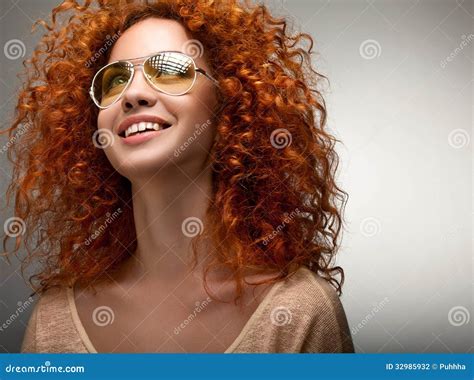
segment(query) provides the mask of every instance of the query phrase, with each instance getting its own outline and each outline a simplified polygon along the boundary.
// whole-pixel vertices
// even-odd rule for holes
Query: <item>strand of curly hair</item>
[[[339,159],[334,147],[338,140],[326,130],[326,107],[319,86],[326,77],[313,69],[311,63],[313,38],[305,33],[290,34],[286,19],[272,16],[265,6],[232,0],[221,2],[200,0],[128,1],[85,1],[83,5],[74,0],[67,0],[52,10],[52,22],[38,21],[47,31],[30,58],[25,63],[24,86],[19,95],[13,124],[5,131],[14,142],[9,148],[8,157],[13,165],[13,176],[7,192],[8,203],[15,196],[14,212],[24,223],[24,233],[16,237],[15,254],[24,241],[27,254],[22,261],[22,271],[37,259],[42,268],[28,279],[37,293],[52,287],[78,282],[89,286],[106,279],[136,248],[136,233],[133,219],[131,186],[128,180],[117,173],[108,161],[102,149],[97,149],[91,141],[97,128],[97,112],[88,95],[88,87],[95,72],[107,62],[110,48],[96,59],[91,60],[110,38],[123,32],[132,25],[148,17],[162,17],[176,20],[183,24],[204,47],[212,71],[220,84],[221,101],[215,114],[217,138],[209,154],[213,178],[213,196],[206,213],[203,232],[193,239],[193,268],[197,263],[197,249],[209,238],[214,247],[204,277],[206,291],[215,299],[205,283],[209,271],[220,266],[232,269],[236,286],[236,303],[242,294],[245,269],[261,271],[276,270],[281,274],[271,282],[291,276],[303,264],[324,278],[341,294],[345,271],[334,263],[343,221],[343,213],[347,195],[334,181]],[[9,235],[2,241],[5,252]]]

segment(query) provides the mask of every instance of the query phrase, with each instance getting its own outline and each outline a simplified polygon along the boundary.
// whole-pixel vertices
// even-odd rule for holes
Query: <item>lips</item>
[[[126,145],[136,145],[141,144],[147,141],[155,138],[159,136],[163,133],[168,133],[164,130],[160,130],[158,131],[152,130],[148,130],[150,131],[145,131],[141,133],[137,133],[124,138],[121,138],[121,141]]]
[[[151,125],[147,123],[158,124],[160,130],[166,129],[172,126],[171,123],[157,116],[151,115],[134,115],[136,116],[131,116],[125,119],[118,127],[116,132],[120,137],[125,138],[125,131],[134,124]]]

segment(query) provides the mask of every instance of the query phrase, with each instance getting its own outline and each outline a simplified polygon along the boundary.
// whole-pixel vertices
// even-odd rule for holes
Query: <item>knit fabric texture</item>
[[[354,347],[346,316],[338,295],[332,286],[324,279],[302,265],[293,276],[275,283],[249,319],[238,336],[224,353],[353,353]],[[27,327],[20,352],[53,353],[97,353],[79,318],[74,299],[73,287],[63,288],[52,288],[43,293],[34,308]]]

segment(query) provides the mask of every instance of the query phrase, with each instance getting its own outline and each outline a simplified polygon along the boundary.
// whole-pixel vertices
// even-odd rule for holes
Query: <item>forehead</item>
[[[113,47],[108,62],[128,59],[145,56],[160,51],[170,50],[177,51],[183,51],[183,46],[185,47],[186,42],[192,39],[187,31],[178,21],[158,18],[148,18],[133,25],[119,36]]]

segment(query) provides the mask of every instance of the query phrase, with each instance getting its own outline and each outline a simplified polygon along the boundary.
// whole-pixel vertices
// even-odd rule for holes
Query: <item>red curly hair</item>
[[[25,61],[24,87],[19,95],[14,122],[6,131],[16,142],[9,147],[8,158],[13,164],[13,177],[7,191],[8,204],[15,195],[15,214],[24,224],[24,234],[16,237],[15,254],[24,238],[27,255],[22,261],[22,270],[35,259],[43,265],[29,280],[36,292],[43,292],[50,287],[70,285],[75,282],[87,285],[107,279],[109,273],[136,250],[136,241],[130,182],[114,170],[101,149],[97,149],[92,142],[97,126],[98,110],[89,98],[88,89],[95,72],[107,62],[110,49],[96,57],[106,41],[143,19],[153,16],[177,20],[203,45],[213,74],[219,82],[220,102],[216,119],[217,138],[209,154],[213,176],[213,197],[208,207],[202,233],[193,239],[193,269],[197,262],[197,250],[202,239],[211,238],[215,249],[204,276],[205,289],[209,293],[206,277],[211,268],[223,266],[233,271],[236,288],[236,303],[243,293],[245,269],[262,273],[275,269],[280,276],[260,283],[274,282],[292,275],[303,264],[330,282],[341,295],[344,278],[343,268],[333,265],[343,221],[342,214],[348,195],[335,184],[335,176],[339,159],[334,147],[338,140],[326,131],[326,107],[319,85],[326,77],[313,69],[311,63],[313,40],[307,33],[289,33],[286,19],[273,17],[265,6],[231,0],[220,2],[209,0],[112,1],[100,0],[95,5],[88,0],[82,5],[75,0],[67,0],[52,10],[52,22],[37,21],[48,30],[30,58]],[[106,225],[113,212],[116,220],[94,239],[89,239],[100,226]],[[61,26],[57,17],[70,15]],[[5,252],[9,234],[2,240]]]

